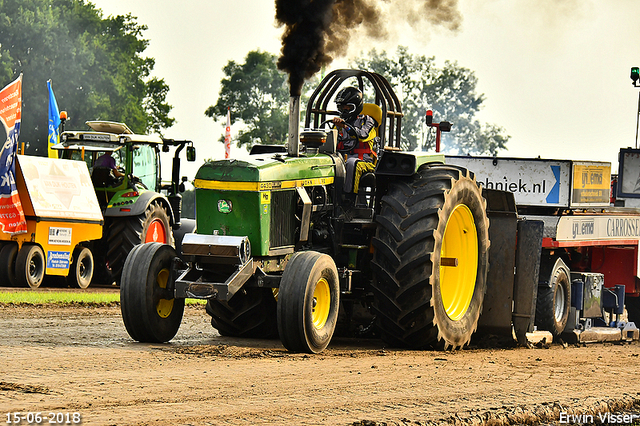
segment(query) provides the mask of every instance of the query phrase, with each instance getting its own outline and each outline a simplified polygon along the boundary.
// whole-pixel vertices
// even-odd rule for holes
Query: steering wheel
[[[319,127],[321,130],[325,125],[329,124],[330,128],[335,128],[337,127],[333,121],[333,119],[329,119],[322,122]],[[349,124],[343,121],[343,123],[347,129],[350,129],[354,131],[355,133],[355,129]]]
[[[124,175],[120,176],[116,176],[112,168],[109,171],[109,179],[108,186],[111,187],[117,187],[121,185],[124,179]]]
[[[330,120],[326,120],[320,123],[319,127],[320,129],[324,128],[325,124],[326,126],[328,123],[330,128],[334,128],[336,127],[332,119],[328,119]]]

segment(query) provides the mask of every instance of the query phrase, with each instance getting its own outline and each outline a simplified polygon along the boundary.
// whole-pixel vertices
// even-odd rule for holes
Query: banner
[[[0,230],[13,235],[27,232],[27,225],[15,182],[15,165],[21,119],[21,101],[22,73],[20,77],[0,91],[0,120],[4,126],[8,136],[0,152]]]
[[[230,109],[228,106],[227,119],[225,131],[225,159],[229,158],[230,156],[230,146],[231,138],[230,125],[231,127],[230,118]]]
[[[51,80],[47,80],[47,85],[49,94],[48,121],[48,158],[58,158],[58,153],[51,147],[59,142],[59,129],[61,121],[60,118],[60,114],[56,99],[51,86]]]

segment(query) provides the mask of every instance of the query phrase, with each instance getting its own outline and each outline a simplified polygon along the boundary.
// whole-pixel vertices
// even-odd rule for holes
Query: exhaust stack
[[[289,120],[288,143],[288,155],[292,157],[299,157],[299,128],[300,106],[300,96],[290,96],[289,113]]]

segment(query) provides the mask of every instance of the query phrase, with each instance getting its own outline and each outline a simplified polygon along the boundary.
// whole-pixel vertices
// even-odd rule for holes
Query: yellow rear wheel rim
[[[173,309],[174,299],[160,299],[156,305],[156,309],[158,314],[161,318],[165,318],[169,317]],[[165,268],[160,271],[157,275],[156,280],[157,283],[160,288],[166,288],[170,272]]]
[[[331,304],[331,297],[329,284],[325,278],[321,278],[316,284],[313,295],[312,308],[312,312],[311,316],[313,325],[317,329],[322,329],[326,323],[329,315]]]
[[[457,259],[457,266],[440,266],[440,292],[444,308],[450,319],[456,321],[462,318],[467,311],[474,294],[478,263],[478,240],[476,228],[473,216],[469,208],[463,204],[459,204],[454,209],[447,222],[443,238],[440,258]]]

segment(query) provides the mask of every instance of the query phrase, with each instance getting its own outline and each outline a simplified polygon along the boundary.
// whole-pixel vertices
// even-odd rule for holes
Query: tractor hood
[[[247,160],[240,160],[230,159],[207,162],[197,172],[194,184],[195,188],[230,190],[261,190],[309,185],[305,180],[313,179],[332,180],[335,173],[334,160],[330,155],[320,154],[304,157],[289,157],[279,154],[262,154],[260,155],[253,155]],[[262,183],[267,185],[244,185],[240,183]],[[332,182],[321,182],[327,184]]]
[[[299,224],[296,218],[300,193],[305,191],[312,192],[315,188],[334,184],[335,170],[334,157],[326,154],[293,157],[274,153],[268,154],[251,155],[249,160],[221,160],[208,162],[199,168],[195,180],[197,213],[196,218],[198,234],[237,236],[250,238],[252,256],[272,256],[293,253],[295,243],[299,240]]]

